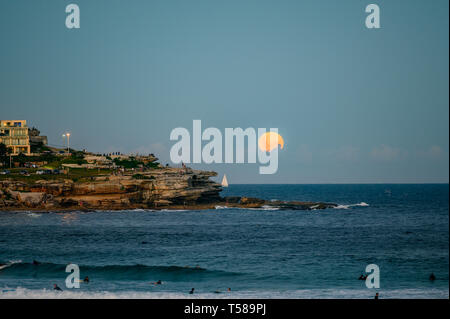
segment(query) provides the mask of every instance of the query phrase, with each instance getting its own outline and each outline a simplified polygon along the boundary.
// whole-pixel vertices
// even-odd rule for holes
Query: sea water
[[[0,270],[0,298],[266,298],[373,298],[375,292],[380,292],[380,298],[449,298],[449,184],[433,185],[378,185],[232,185],[222,192],[222,196],[248,196],[274,200],[295,200],[333,202],[339,204],[337,208],[322,210],[299,211],[268,208],[256,209],[237,209],[222,207],[213,210],[193,211],[186,210],[170,211],[136,210],[108,212],[0,212]],[[90,283],[81,283],[79,289],[65,287],[66,267],[70,262],[80,267],[80,277],[90,276]],[[358,280],[368,264],[377,264],[380,270],[380,289],[368,289],[364,281]],[[52,291],[55,282],[64,292]],[[431,273],[435,273],[436,281],[428,280]],[[196,288],[193,295],[187,294],[191,288]],[[160,279],[163,285],[151,284]],[[37,260],[41,264],[33,265],[32,260]]]

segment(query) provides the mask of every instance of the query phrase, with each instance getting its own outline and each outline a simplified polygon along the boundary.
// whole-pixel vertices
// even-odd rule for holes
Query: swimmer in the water
[[[227,291],[230,292],[231,292],[231,288],[228,288]]]
[[[379,299],[379,295],[378,291],[375,295],[374,299],[377,300]]]
[[[432,281],[436,280],[436,278],[434,274],[435,273],[431,273],[429,277],[429,280]]]
[[[189,294],[193,294],[195,289],[193,287],[190,292],[189,293]]]
[[[38,265],[41,263],[35,260],[33,260],[32,264],[34,265]]]
[[[163,281],[159,280],[155,282],[152,282],[152,284],[156,285],[160,285],[163,283],[161,282]]]
[[[52,285],[55,287],[53,289],[57,291],[62,291],[62,289],[56,284]]]
[[[89,281],[90,281],[88,276],[86,276],[83,280],[84,283],[89,283]]]

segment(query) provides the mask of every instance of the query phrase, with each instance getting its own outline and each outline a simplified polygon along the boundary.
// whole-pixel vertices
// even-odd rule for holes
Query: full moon
[[[273,132],[267,132],[263,134],[262,134],[258,142],[259,149],[264,152],[269,152],[276,148],[279,144],[281,149],[283,149],[284,143],[282,136],[277,133]]]

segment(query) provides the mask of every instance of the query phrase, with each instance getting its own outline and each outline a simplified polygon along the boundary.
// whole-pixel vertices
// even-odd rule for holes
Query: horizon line
[[[229,184],[229,186],[234,185],[449,185],[449,182],[424,182],[420,183],[416,182],[375,182],[371,183],[370,182],[366,183],[235,183]]]

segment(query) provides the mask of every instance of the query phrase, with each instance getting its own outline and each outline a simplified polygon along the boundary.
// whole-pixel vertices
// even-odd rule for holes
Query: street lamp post
[[[68,133],[66,134],[67,136],[67,141],[68,153],[70,153],[70,135],[72,134]]]
[[[70,135],[72,135],[68,132],[62,135],[64,137],[62,138],[67,138],[67,153],[70,153]]]

